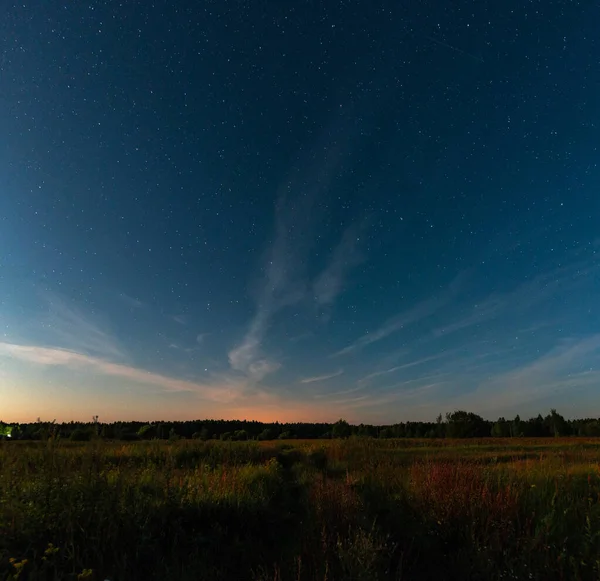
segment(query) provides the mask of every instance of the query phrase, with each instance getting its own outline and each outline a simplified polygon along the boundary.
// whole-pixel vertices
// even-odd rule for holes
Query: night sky
[[[600,415],[600,88],[599,3],[578,1],[376,2],[340,1],[66,2],[26,1],[1,7],[0,34],[0,416],[4,421],[122,419],[248,418],[256,420],[386,422],[435,419],[438,413],[467,408],[488,418],[545,413],[553,406],[569,417]]]

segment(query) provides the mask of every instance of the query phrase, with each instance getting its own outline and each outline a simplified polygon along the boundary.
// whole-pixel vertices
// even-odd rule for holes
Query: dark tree
[[[347,421],[343,419],[340,419],[333,425],[332,430],[332,438],[348,438],[351,434],[351,428]]]
[[[459,410],[447,414],[446,418],[447,420],[446,435],[451,438],[459,438],[482,437],[488,436],[490,432],[489,424],[480,416],[471,412]]]

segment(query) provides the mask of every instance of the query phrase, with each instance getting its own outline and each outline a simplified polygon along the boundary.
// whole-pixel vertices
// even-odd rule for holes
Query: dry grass
[[[591,580],[600,578],[600,443],[592,439],[558,439],[450,441],[452,440],[353,440],[342,441],[250,442],[142,442],[127,444],[96,441],[85,444],[8,442],[0,444],[0,579],[111,579],[117,580],[158,579],[265,580],[490,579]]]

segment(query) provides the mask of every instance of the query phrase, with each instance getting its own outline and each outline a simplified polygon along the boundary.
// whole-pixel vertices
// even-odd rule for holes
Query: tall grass
[[[196,441],[116,443],[98,441],[82,444],[54,441],[46,443],[0,442],[0,579],[104,579],[133,581],[142,579],[279,580],[497,579],[582,580],[600,579],[600,446],[596,441],[572,439],[509,441],[483,440],[465,445],[465,441],[354,440],[278,443]]]

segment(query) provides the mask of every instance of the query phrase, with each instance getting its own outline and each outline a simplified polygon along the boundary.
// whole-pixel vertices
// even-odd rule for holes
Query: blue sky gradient
[[[426,12],[415,3],[400,7],[313,7],[305,12],[286,2],[240,9],[227,2],[204,7],[99,3],[69,6],[52,3],[12,7],[1,31],[8,42],[1,61],[0,106],[0,412],[3,420],[136,419],[242,418],[268,420],[387,422],[430,419],[459,407],[490,417],[538,414],[556,406],[566,416],[600,416],[600,310],[600,167],[600,50],[596,30],[600,8],[589,3],[432,4]]]

